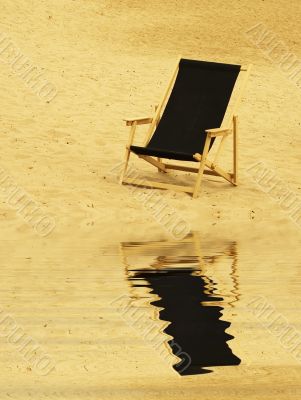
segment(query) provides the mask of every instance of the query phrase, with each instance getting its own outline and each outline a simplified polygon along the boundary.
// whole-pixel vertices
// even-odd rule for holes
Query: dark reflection
[[[231,323],[222,320],[222,314],[224,298],[218,294],[218,284],[203,274],[202,269],[203,260],[200,259],[200,255],[188,256],[170,256],[165,254],[155,257],[155,262],[150,263],[149,268],[136,268],[127,263],[128,277],[133,289],[146,286],[151,290],[151,294],[159,296],[160,300],[151,301],[152,305],[160,308],[159,315],[160,320],[171,322],[163,331],[173,338],[168,343],[172,351],[181,361],[174,365],[174,369],[181,375],[201,374],[211,372],[207,367],[236,365],[240,364],[240,359],[233,354],[227,342],[234,337],[224,331],[230,327]],[[232,296],[227,303],[233,307],[239,297],[238,292],[237,272],[232,269],[231,273],[235,275],[234,281],[232,276],[233,287],[229,290]],[[122,244],[127,248],[135,246],[135,253],[145,251],[146,244],[128,244]],[[235,253],[233,267],[237,267],[237,256],[232,242],[227,255],[231,257]],[[215,258],[209,257],[206,263],[214,264]],[[164,246],[164,253],[170,251],[173,246]],[[147,247],[148,254],[155,250],[154,241],[151,246],[152,251]],[[195,242],[195,236],[190,236],[188,241]],[[174,251],[178,250],[176,244]],[[180,246],[180,242],[175,242]]]
[[[160,319],[172,322],[164,331],[174,338],[168,342],[174,353],[180,357],[182,361],[173,367],[179,372],[186,375],[210,372],[201,367],[228,365],[237,365],[241,362],[232,352],[226,342],[234,337],[224,332],[231,324],[220,319],[222,307],[213,304],[216,302],[220,302],[224,299],[213,295],[213,282],[206,283],[204,277],[192,275],[195,270],[188,268],[182,269],[168,269],[157,271],[149,270],[133,271],[134,275],[130,279],[135,287],[136,281],[144,280],[151,288],[153,293],[158,295],[161,299],[150,304],[164,309],[159,312]],[[190,356],[191,362],[189,366],[186,354]],[[141,287],[141,281],[137,284]]]

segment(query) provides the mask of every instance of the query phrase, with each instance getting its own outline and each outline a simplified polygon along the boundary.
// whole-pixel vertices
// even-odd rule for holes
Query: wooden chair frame
[[[153,117],[147,117],[129,118],[125,119],[126,125],[131,127],[125,155],[124,169],[120,177],[120,184],[129,184],[146,187],[164,189],[168,189],[185,192],[192,194],[193,198],[197,197],[200,189],[203,176],[205,174],[222,177],[233,185],[238,185],[238,118],[236,111],[246,86],[247,81],[249,77],[252,65],[241,67],[239,77],[243,72],[245,75],[243,81],[232,110],[229,116],[227,116],[227,109],[223,121],[220,127],[205,130],[206,137],[203,154],[195,153],[193,157],[198,163],[198,167],[190,167],[177,164],[172,164],[165,162],[160,158],[143,155],[136,155],[140,158],[155,166],[159,172],[165,173],[169,170],[177,170],[195,173],[198,175],[194,186],[190,186],[178,185],[126,177],[126,173],[131,152],[130,148],[133,142],[136,131],[137,125],[150,124],[144,146],[148,144],[160,120],[178,73],[180,58],[174,71],[166,91],[163,96],[161,103],[157,106]],[[217,164],[221,152],[224,146],[225,140],[231,133],[233,136],[233,172],[227,172]],[[212,161],[207,158],[209,150],[210,144],[212,138],[221,138],[214,160]],[[228,104],[228,108],[233,96],[233,92]]]

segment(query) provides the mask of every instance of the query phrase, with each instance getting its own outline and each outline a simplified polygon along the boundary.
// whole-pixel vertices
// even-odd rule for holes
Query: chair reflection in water
[[[165,340],[170,352],[177,356],[179,361],[174,364],[173,368],[182,375],[191,375],[212,372],[205,367],[226,366],[231,366],[240,364],[240,359],[233,354],[227,343],[233,336],[225,332],[232,324],[221,319],[223,306],[234,307],[239,298],[239,286],[237,272],[237,254],[235,241],[224,245],[224,250],[214,255],[202,256],[200,248],[200,241],[197,233],[192,233],[181,241],[139,242],[121,243],[121,252],[130,286],[132,306],[139,307],[148,300],[148,309],[156,307],[157,318],[164,322],[162,332],[172,338]],[[225,271],[225,264],[231,267]],[[218,269],[218,264],[222,264],[222,268]]]

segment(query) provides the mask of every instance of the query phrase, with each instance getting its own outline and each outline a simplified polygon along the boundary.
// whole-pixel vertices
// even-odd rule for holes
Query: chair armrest
[[[212,128],[214,129],[209,129],[205,130],[206,133],[210,135],[210,137],[226,136],[232,132],[232,129],[230,128]]]
[[[126,122],[126,126],[131,126],[136,122],[137,125],[148,124],[152,123],[153,119],[154,118],[148,117],[141,117],[137,118],[128,118],[123,120]]]

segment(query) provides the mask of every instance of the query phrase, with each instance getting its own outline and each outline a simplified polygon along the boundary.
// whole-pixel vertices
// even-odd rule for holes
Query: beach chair
[[[203,173],[221,177],[236,186],[238,182],[238,153],[237,149],[238,119],[236,112],[252,66],[243,67],[238,65],[183,59],[179,59],[169,84],[161,102],[156,109],[154,116],[149,118],[132,118],[126,119],[126,125],[131,127],[129,138],[126,148],[124,168],[120,178],[120,183],[131,184],[146,187],[168,189],[187,192],[197,198],[200,187]],[[197,177],[195,184],[191,186],[178,185],[125,176],[131,152],[146,161],[165,173],[169,170],[177,170],[196,173]],[[233,138],[233,172],[227,172],[219,166],[218,162],[225,140],[231,134]],[[144,146],[134,146],[133,141],[137,126],[144,124],[150,124]],[[208,153],[217,137],[220,141],[213,161],[208,159]],[[241,74],[245,74],[238,89],[234,90],[237,83]],[[170,163],[166,160],[173,160],[180,161],[180,163]],[[227,112],[230,103],[232,103],[231,112]],[[183,161],[189,162],[189,166],[183,165]],[[198,166],[192,166],[192,161]]]

